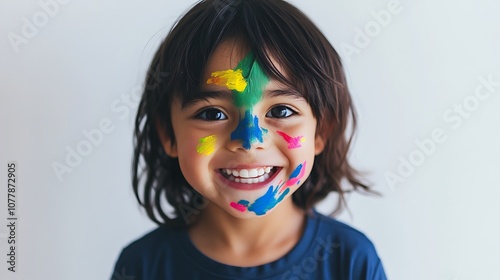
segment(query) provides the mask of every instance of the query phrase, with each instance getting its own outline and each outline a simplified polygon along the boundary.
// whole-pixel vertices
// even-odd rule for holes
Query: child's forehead
[[[228,70],[237,68],[240,63],[248,56],[251,51],[250,47],[243,43],[236,40],[228,40],[221,43],[214,51],[210,56],[205,67],[203,80],[206,81],[214,72]],[[270,55],[270,59],[276,70],[284,74],[283,70],[274,58]]]
[[[209,77],[212,72],[236,68],[239,63],[250,51],[250,49],[244,45],[235,41],[225,41],[218,46],[210,56],[205,69],[205,72]]]

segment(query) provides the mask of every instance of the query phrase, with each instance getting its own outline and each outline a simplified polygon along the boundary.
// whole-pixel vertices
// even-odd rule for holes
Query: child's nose
[[[268,131],[260,126],[258,117],[253,115],[248,111],[246,111],[244,117],[240,119],[238,125],[235,130],[231,134],[231,140],[229,144],[230,145],[229,149],[234,151],[238,149],[243,149],[247,150],[254,149],[264,149],[264,136]]]
[[[260,150],[264,149],[264,143],[259,141],[251,142],[247,140],[237,139],[231,139],[231,140],[228,144],[228,149],[231,151],[235,152],[239,151],[246,152],[251,152],[255,150]]]

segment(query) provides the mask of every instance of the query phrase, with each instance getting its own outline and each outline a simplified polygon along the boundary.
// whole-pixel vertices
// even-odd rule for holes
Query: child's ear
[[[315,155],[318,155],[324,150],[325,146],[326,143],[325,138],[322,134],[323,133],[317,133],[315,137],[315,146],[314,144],[315,150]]]
[[[166,131],[165,127],[161,125],[161,122],[157,119],[155,124],[156,126],[156,130],[159,136],[161,144],[162,144],[163,148],[167,155],[173,158],[177,157],[178,156],[176,144],[172,141],[171,137],[166,133]]]
[[[325,121],[324,120],[322,124],[317,127],[315,139],[315,155],[318,155],[323,152],[324,149],[327,143],[327,140],[332,132],[335,125],[335,123],[334,122],[330,123],[325,123]]]

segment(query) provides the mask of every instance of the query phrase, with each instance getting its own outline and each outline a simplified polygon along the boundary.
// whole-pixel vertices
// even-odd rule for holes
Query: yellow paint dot
[[[217,140],[215,135],[209,135],[211,136],[204,137],[199,139],[199,142],[196,148],[197,152],[200,154],[204,155],[208,155],[212,154],[215,150],[216,140]]]
[[[303,137],[300,139],[300,143],[301,141],[302,143],[306,141],[306,139],[307,138]]]
[[[235,90],[239,92],[243,92],[247,86],[247,82],[244,80],[242,69],[233,70],[229,69],[230,70],[218,71],[211,73],[211,78],[208,79],[206,83],[209,84],[214,84],[222,86],[226,86],[229,90]]]

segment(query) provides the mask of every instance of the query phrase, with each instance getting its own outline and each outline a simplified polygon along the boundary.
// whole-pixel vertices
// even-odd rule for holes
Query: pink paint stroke
[[[301,144],[300,143],[303,137],[304,136],[292,137],[284,132],[278,131],[277,132],[278,134],[283,137],[285,141],[289,144],[288,147],[290,149],[300,148],[301,146]]]
[[[291,186],[295,184],[304,176],[306,168],[306,163],[305,161],[302,165],[302,167],[298,176],[290,179],[285,183],[285,186]]]
[[[279,191],[280,193],[284,191],[284,190],[300,181],[304,176],[305,175],[306,163],[305,161],[302,165],[300,172],[297,176],[286,181],[285,183],[281,184],[281,180],[280,183],[278,184],[279,188]]]
[[[233,202],[232,203],[231,201],[230,206],[237,210],[241,212],[244,212],[246,210],[246,206],[244,205]]]

